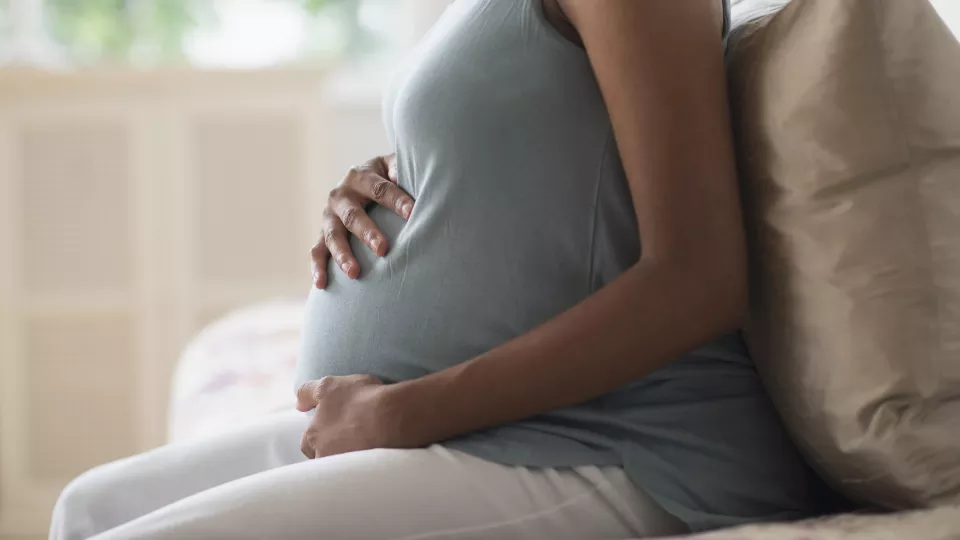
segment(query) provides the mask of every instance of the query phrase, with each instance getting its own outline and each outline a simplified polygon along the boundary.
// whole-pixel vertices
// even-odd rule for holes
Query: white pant
[[[299,441],[309,419],[300,413],[278,415],[228,434],[200,441],[168,446],[90,470],[72,482],[62,493],[53,514],[50,540],[89,538],[95,535],[98,540],[125,538],[176,539],[478,539],[613,539],[666,535],[685,531],[682,525],[632,484],[620,468],[579,467],[570,469],[533,469],[503,466],[438,446],[412,450],[372,450],[307,461],[300,453]]]

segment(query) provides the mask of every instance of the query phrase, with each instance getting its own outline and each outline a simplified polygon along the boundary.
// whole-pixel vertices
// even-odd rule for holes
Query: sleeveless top
[[[631,198],[606,109],[585,51],[562,36],[545,18],[541,0],[455,0],[402,67],[385,94],[384,123],[398,157],[399,184],[417,200],[413,214],[406,224],[389,209],[374,206],[369,213],[390,240],[390,254],[378,259],[355,238],[351,244],[364,272],[355,282],[332,270],[327,290],[310,293],[297,383],[327,375],[372,374],[388,382],[417,378],[473,358],[544,323],[615,279],[638,261],[641,246]],[[618,390],[588,402],[446,441],[444,445],[495,462],[526,467],[622,466],[632,481],[695,531],[758,521],[799,519],[810,514],[814,484],[775,415],[739,335],[730,335]]]

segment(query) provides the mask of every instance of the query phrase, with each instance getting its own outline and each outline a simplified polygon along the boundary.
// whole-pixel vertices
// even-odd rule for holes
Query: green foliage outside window
[[[47,16],[52,37],[64,46],[72,62],[83,64],[99,62],[136,62],[141,59],[149,63],[167,64],[183,62],[185,54],[185,39],[193,30],[217,25],[217,16],[212,0],[47,0]],[[363,52],[375,39],[364,32],[358,23],[357,12],[360,0],[272,0],[293,2],[300,6],[308,17],[334,17],[337,23],[346,27],[347,43],[342,47],[345,54]]]

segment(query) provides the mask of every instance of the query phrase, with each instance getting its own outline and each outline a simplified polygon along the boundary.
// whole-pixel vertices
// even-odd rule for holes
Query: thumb
[[[297,410],[301,412],[306,412],[312,410],[318,405],[317,397],[320,380],[312,380],[301,385],[297,392]]]

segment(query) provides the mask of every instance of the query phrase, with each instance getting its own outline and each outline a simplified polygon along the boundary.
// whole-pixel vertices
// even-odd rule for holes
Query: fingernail
[[[376,237],[372,239],[370,243],[372,248],[374,252],[379,253],[379,249],[381,245],[381,243],[380,239]]]
[[[342,265],[342,269],[345,273],[349,274],[352,269],[353,265],[352,264],[348,262],[349,263],[345,263]]]
[[[408,203],[402,206],[402,212],[405,219],[409,219],[412,213],[413,205],[409,203]]]

